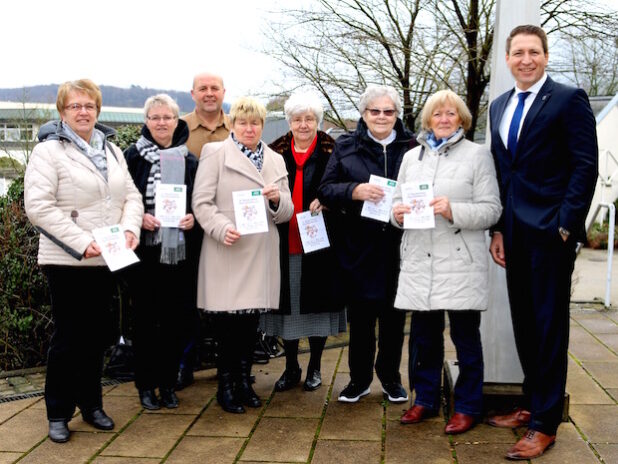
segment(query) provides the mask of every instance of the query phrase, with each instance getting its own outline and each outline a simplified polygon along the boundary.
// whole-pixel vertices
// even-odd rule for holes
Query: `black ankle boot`
[[[70,436],[70,432],[66,420],[49,420],[49,430],[48,435],[51,441],[58,443],[63,443],[68,441]]]
[[[302,373],[302,368],[298,367],[293,370],[286,369],[278,380],[275,384],[275,391],[280,392],[284,391],[289,390],[295,387],[300,381]]]
[[[217,401],[224,411],[231,413],[245,413],[245,410],[242,405],[238,404],[234,397],[233,390],[232,375],[228,372],[218,372],[218,390],[216,395]]]
[[[234,395],[237,401],[242,404],[254,408],[258,408],[262,406],[262,403],[260,399],[253,389],[250,379],[251,363],[244,359],[240,361],[240,371],[238,372],[235,384],[235,388]]]
[[[160,410],[160,404],[154,389],[148,389],[146,390],[139,390],[139,396],[142,407],[148,410]]]
[[[172,388],[160,388],[160,403],[165,407],[169,409],[177,408],[179,405],[179,401],[177,396]]]

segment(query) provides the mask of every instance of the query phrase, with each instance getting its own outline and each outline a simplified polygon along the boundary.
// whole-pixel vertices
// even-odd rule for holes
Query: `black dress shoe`
[[[246,412],[243,406],[239,404],[233,394],[233,384],[230,372],[218,372],[218,379],[219,383],[216,395],[217,401],[224,411],[231,413],[240,414]]]
[[[99,408],[94,410],[87,413],[82,412],[82,417],[84,421],[96,428],[102,430],[112,430],[114,427],[114,422],[103,410]]]
[[[64,420],[49,420],[49,430],[48,435],[51,441],[58,443],[63,443],[69,441],[70,432],[68,428],[67,422]]]
[[[281,376],[275,384],[275,391],[280,392],[284,391],[289,390],[295,387],[300,381],[302,373],[302,369],[298,368],[297,370],[285,370]]]
[[[139,396],[141,405],[146,409],[151,410],[156,410],[160,409],[160,404],[155,392],[153,388],[149,390],[139,390]]]
[[[320,387],[322,383],[321,374],[319,370],[311,370],[313,371],[308,371],[306,380],[305,381],[303,387],[305,391],[313,391]]]
[[[179,401],[173,389],[169,388],[160,388],[160,403],[165,407],[169,409],[177,408],[179,405]]]
[[[182,366],[179,370],[175,388],[176,391],[179,391],[194,383],[194,379],[193,368],[192,366]]]

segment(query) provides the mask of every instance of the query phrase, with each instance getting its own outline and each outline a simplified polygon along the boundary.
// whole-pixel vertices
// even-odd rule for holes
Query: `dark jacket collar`
[[[40,142],[51,140],[69,140],[65,135],[59,120],[52,120],[42,125],[39,129],[37,136]],[[103,133],[106,139],[115,135],[117,135],[115,129],[97,122],[94,127]]]
[[[180,146],[186,144],[189,136],[189,130],[187,122],[181,119],[178,119],[178,124],[174,132],[171,146],[166,148],[171,148]],[[144,124],[141,130],[141,134],[148,140],[161,148],[154,139],[146,124]]]

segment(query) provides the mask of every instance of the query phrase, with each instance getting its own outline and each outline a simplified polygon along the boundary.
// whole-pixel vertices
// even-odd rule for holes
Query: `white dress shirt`
[[[505,146],[508,146],[508,134],[511,121],[519,100],[519,94],[525,91],[515,86],[515,91],[508,102],[501,120],[499,130],[500,136]],[[531,92],[525,100],[523,112],[518,132],[518,139],[520,134],[522,126],[527,114],[535,99],[547,78],[547,74],[544,73],[543,77],[528,89],[526,91]]]

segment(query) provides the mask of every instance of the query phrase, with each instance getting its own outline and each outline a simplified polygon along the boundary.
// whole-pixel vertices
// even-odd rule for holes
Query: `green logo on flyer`
[[[390,179],[387,183],[388,186],[394,187],[396,186],[396,182],[391,180]]]
[[[430,187],[429,186],[428,184],[421,184],[420,186],[419,184],[419,189],[422,190],[426,190]]]
[[[174,192],[182,192],[182,187],[174,187]]]
[[[115,233],[119,231],[119,228],[117,227],[113,227],[109,230],[113,233]]]
[[[251,192],[251,195],[254,196],[259,196],[261,195],[261,191],[259,190],[255,190]]]

